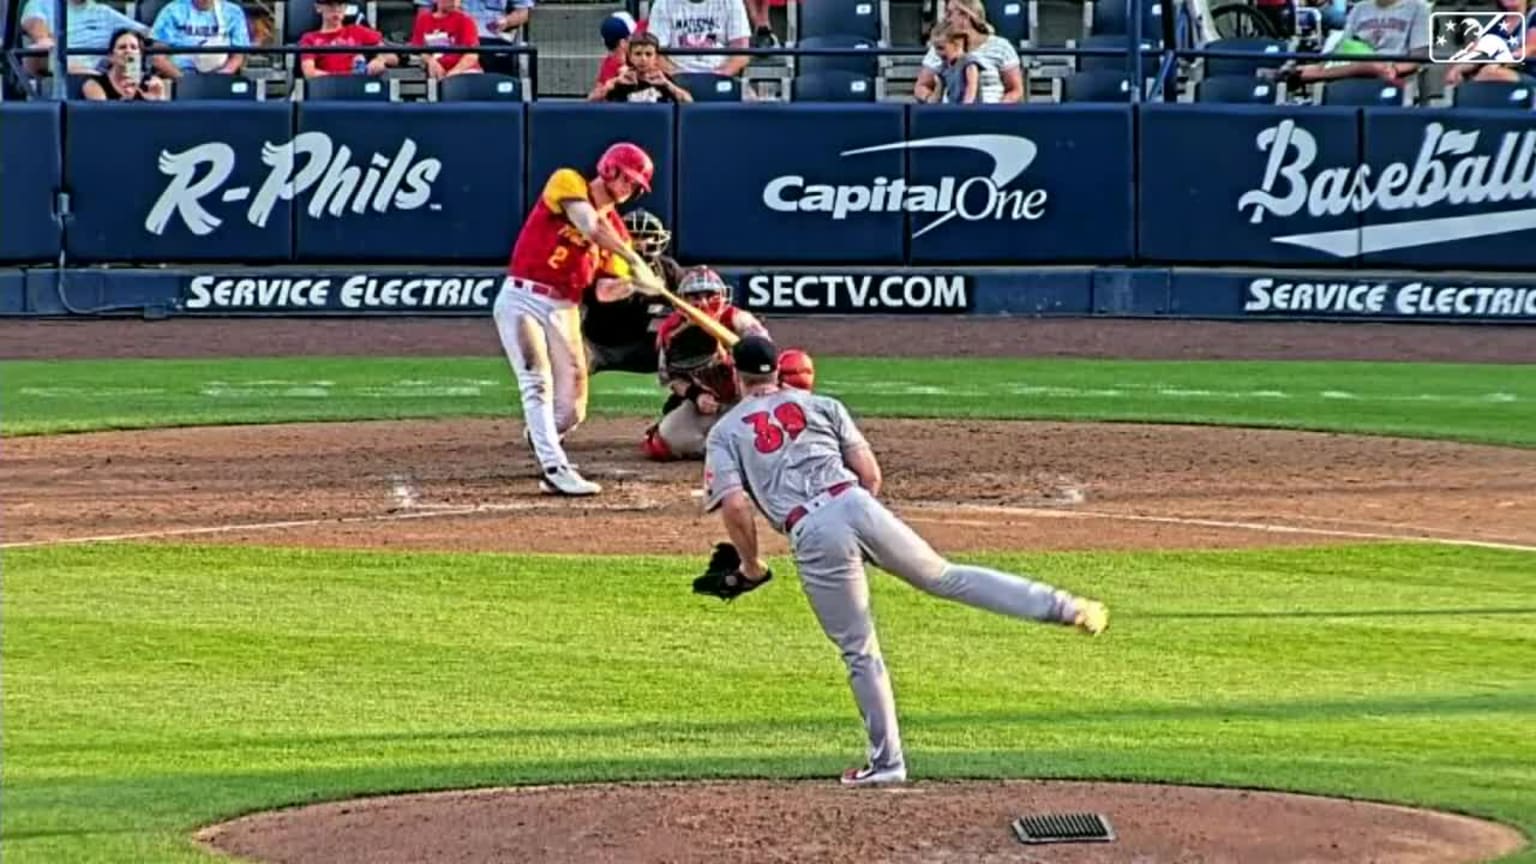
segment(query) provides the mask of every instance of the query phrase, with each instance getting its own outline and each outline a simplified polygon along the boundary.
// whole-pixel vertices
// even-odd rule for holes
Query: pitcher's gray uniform
[[[865,560],[934,595],[1018,618],[1075,625],[1096,635],[1107,623],[1102,605],[1021,577],[981,567],[951,564],[859,484],[859,478],[845,463],[845,456],[869,445],[843,405],[833,398],[793,389],[782,389],[762,395],[749,395],[720,419],[708,437],[705,478],[707,510],[716,510],[735,489],[744,492],[776,530],[787,535],[804,589],[825,633],[840,649],[849,671],[850,684],[869,737],[868,765],[843,775],[845,785],[905,781],[906,770],[891,687],[871,618]]]

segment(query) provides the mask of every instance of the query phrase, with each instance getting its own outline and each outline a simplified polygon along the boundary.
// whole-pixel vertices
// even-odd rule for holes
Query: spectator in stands
[[[1453,87],[1465,80],[1519,81],[1524,80],[1536,84],[1536,8],[1532,8],[1528,13],[1523,13],[1521,0],[1499,0],[1499,5],[1507,14],[1495,29],[1498,35],[1507,41],[1514,56],[1522,56],[1517,41],[1523,39],[1524,47],[1524,61],[1510,64],[1494,63],[1458,64],[1447,68],[1445,83]],[[1523,26],[1519,17],[1525,15]]]
[[[67,44],[70,49],[106,49],[113,44],[112,35],[123,28],[145,35],[148,28],[117,10],[94,0],[69,0]],[[58,0],[28,0],[20,14],[21,48],[48,49],[54,47],[59,15]],[[109,58],[100,55],[82,56],[71,55],[68,61],[69,71],[78,74],[91,74],[105,69]],[[27,67],[34,74],[44,74],[48,68],[49,58],[28,58]]]
[[[940,84],[935,93],[933,101],[941,101],[948,104],[974,104],[978,102],[981,63],[969,54],[970,31],[942,26],[935,30],[931,38],[931,44],[944,62],[937,74]]]
[[[648,31],[655,35],[663,49],[700,49],[721,47],[746,48],[751,34],[743,0],[656,0],[651,7],[647,21]],[[748,65],[748,55],[709,55],[691,54],[670,56],[667,60],[673,71],[736,76]]]
[[[83,85],[82,94],[86,99],[96,101],[153,101],[164,100],[167,94],[163,80],[152,74],[146,74],[144,67],[144,38],[137,30],[122,28],[112,35],[110,44],[112,53],[109,57],[106,72],[91,76]]]
[[[1016,50],[1008,39],[996,35],[987,19],[982,0],[947,0],[943,26],[951,31],[967,32],[971,55],[979,62],[979,90],[981,103],[1016,103],[1023,100],[1024,86],[1022,66]],[[939,82],[938,74],[944,67],[944,62],[936,49],[931,48],[924,57],[914,90],[914,98],[920,102],[934,101]]]
[[[157,13],[151,32],[152,39],[171,47],[187,48],[232,46],[250,47],[250,40],[245,13],[239,3],[231,0],[174,0]],[[200,53],[154,57],[154,66],[160,74],[174,80],[186,74],[201,73],[235,74],[244,66],[245,56],[240,54]]]
[[[774,6],[785,6],[788,0],[745,0],[746,12],[753,30],[751,41],[753,47],[771,48],[779,46],[779,41],[771,26],[769,7]]]
[[[600,86],[607,81],[616,77],[622,72],[628,63],[628,49],[630,37],[643,31],[628,12],[617,12],[604,19],[600,27],[600,33],[607,51],[601,62],[595,86]]]
[[[661,68],[660,43],[652,33],[641,33],[628,38],[628,62],[618,75],[596,86],[589,96],[590,101],[641,103],[692,103],[692,94],[671,80]]]
[[[461,10],[475,20],[480,46],[509,46],[521,43],[521,30],[529,20],[535,0],[461,0]],[[509,54],[477,54],[481,70],[517,76],[520,72],[517,55]],[[436,0],[414,0],[417,6],[431,8]]]
[[[1416,56],[1428,56],[1430,24],[1429,8],[1423,0],[1360,0],[1348,13],[1343,34],[1344,39],[1358,40],[1371,46],[1377,54]],[[1368,62],[1334,62],[1303,65],[1297,69],[1297,78],[1304,82],[1356,77],[1378,77],[1395,83],[1415,73],[1420,64],[1412,62]]]
[[[320,28],[303,34],[299,43],[300,47],[379,46],[383,44],[382,34],[367,25],[359,23],[345,24],[348,0],[320,0],[317,4],[321,20]],[[376,54],[369,57],[360,54],[320,53],[301,55],[301,71],[306,79],[334,75],[364,74],[374,76],[381,75],[398,61],[392,54]]]
[[[460,9],[461,0],[437,0],[435,9],[422,9],[417,13],[410,41],[412,45],[424,47],[477,47],[479,43],[477,23]],[[441,52],[421,56],[429,77],[436,79],[462,74],[480,73],[482,69],[475,54]]]

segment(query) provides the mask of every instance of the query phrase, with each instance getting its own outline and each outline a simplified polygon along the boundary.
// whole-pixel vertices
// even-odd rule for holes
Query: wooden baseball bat
[[[707,332],[728,349],[733,347],[741,340],[737,334],[703,311],[661,284],[659,288],[662,296],[694,323]]]

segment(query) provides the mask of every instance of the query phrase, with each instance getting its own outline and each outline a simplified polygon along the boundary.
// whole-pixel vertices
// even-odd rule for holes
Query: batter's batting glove
[[[731,543],[717,543],[705,572],[693,581],[693,593],[717,597],[728,602],[743,594],[754,590],[772,579],[772,570],[766,570],[760,580],[749,580],[740,568],[742,563],[739,553]]]

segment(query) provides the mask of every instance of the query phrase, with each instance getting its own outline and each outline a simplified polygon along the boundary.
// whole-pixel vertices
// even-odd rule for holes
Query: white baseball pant
[[[506,278],[492,308],[502,347],[515,373],[519,387],[525,422],[529,431],[535,455],[542,469],[569,465],[560,440],[585,419],[588,396],[588,371],[579,305],[539,293],[543,286],[511,276]]]

